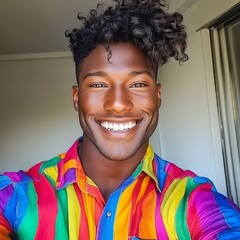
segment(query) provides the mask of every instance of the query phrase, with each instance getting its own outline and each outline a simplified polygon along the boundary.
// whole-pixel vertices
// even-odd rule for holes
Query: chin
[[[130,147],[131,144],[128,142],[127,144],[123,144],[119,143],[115,146],[109,146],[109,148],[107,149],[102,149],[104,148],[99,149],[100,153],[106,158],[112,161],[123,161],[127,160],[131,158],[137,154],[143,152],[143,154],[144,154],[146,150],[145,148],[141,150],[141,149],[146,142],[143,143],[138,146],[132,146]],[[147,149],[147,144],[146,147]],[[142,160],[141,158],[140,160]]]
[[[102,154],[104,157],[111,161],[117,161],[115,162],[125,161],[131,158],[134,154],[130,154],[129,156],[129,154],[119,153],[109,153],[109,152],[105,154],[103,152]]]

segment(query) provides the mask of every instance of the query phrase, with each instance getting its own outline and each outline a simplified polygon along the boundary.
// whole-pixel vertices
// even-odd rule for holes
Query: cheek
[[[149,94],[145,96],[137,99],[135,101],[135,106],[139,106],[137,107],[140,108],[147,111],[147,112],[152,113],[157,111],[158,109],[159,102],[157,96],[152,97],[154,96]]]
[[[85,93],[87,94],[82,94],[80,98],[78,99],[80,100],[79,104],[79,108],[81,112],[81,114],[85,116],[86,115],[97,113],[101,108],[102,104],[102,98],[94,95],[93,94],[89,94]]]

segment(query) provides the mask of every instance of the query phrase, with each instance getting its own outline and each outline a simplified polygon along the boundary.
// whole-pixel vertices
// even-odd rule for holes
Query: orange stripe
[[[11,240],[9,236],[4,234],[0,232],[0,239],[3,240]],[[0,231],[1,231],[1,230],[0,229]]]
[[[155,222],[155,213],[156,203],[155,205],[156,199],[156,193],[154,188],[156,186],[149,188],[149,192],[142,205],[142,210],[143,208],[142,214],[142,218],[138,227],[139,227],[139,236],[144,239],[157,239],[156,233]]]
[[[10,231],[5,227],[0,225],[0,238],[1,240],[10,239],[9,237]],[[0,224],[3,224],[1,222],[0,220]]]
[[[72,159],[70,160],[68,160],[64,165],[63,174],[65,174],[69,169],[74,168],[75,170],[76,166],[76,160]]]

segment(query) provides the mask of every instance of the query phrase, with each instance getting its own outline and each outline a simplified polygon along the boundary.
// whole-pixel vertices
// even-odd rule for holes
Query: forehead
[[[154,72],[152,68],[148,65],[147,59],[143,51],[137,47],[132,43],[119,43],[115,43],[110,46],[111,56],[108,61],[108,54],[109,54],[106,50],[103,45],[98,45],[91,54],[84,59],[78,72],[78,79],[81,80],[87,73],[101,71],[108,73],[114,72],[115,73],[120,72],[118,73],[129,72],[135,70],[145,70],[150,72],[154,77]]]

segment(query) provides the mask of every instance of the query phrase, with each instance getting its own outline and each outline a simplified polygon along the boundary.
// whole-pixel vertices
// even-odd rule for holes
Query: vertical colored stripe
[[[13,187],[13,193],[11,196],[11,197],[7,203],[5,210],[5,213],[7,217],[9,222],[12,226],[13,227],[13,231],[17,232],[26,212],[27,207],[28,203],[27,192],[27,183],[25,184],[15,184],[13,183],[11,187]],[[23,177],[22,181],[28,181],[29,177],[25,178]],[[15,214],[12,213],[15,212]]]
[[[37,197],[36,192],[34,186],[32,182],[31,181],[28,185],[28,191],[27,189],[28,197],[28,201],[27,210],[23,220],[20,226],[18,231],[18,235],[20,239],[29,240],[33,240],[35,237],[36,232],[38,223],[38,212]],[[26,233],[27,231],[27,235]]]
[[[94,209],[91,209],[91,207],[87,205],[89,204],[83,199],[87,198],[92,197],[86,194],[88,193],[82,193],[79,188],[78,185],[75,185],[75,190],[78,199],[79,205],[82,207],[81,211],[80,224],[79,232],[79,236],[83,236],[83,234],[86,239],[90,239],[89,232],[92,230],[93,230],[92,235],[95,233],[92,225],[92,221],[94,213]],[[91,222],[89,227],[88,220]],[[87,207],[88,209],[88,210],[86,209]],[[89,228],[91,227],[92,229]],[[89,216],[89,220],[88,218]],[[93,216],[90,216],[91,215]]]
[[[165,183],[167,176],[167,171],[166,173],[165,169],[168,164],[166,161],[162,160],[159,156],[155,154],[154,157],[155,161],[151,161],[154,166],[153,167],[154,171],[155,169],[154,175],[156,175],[157,182],[160,190],[163,191],[165,184]]]
[[[55,240],[63,239],[64,240],[68,240],[69,238],[68,234],[69,230],[68,221],[68,205],[66,189],[62,189],[62,190],[57,191],[58,199],[58,213],[56,223],[56,231]]]
[[[98,227],[97,238],[99,240],[113,240],[114,227],[114,223],[116,215],[116,207],[119,201],[119,198],[122,192],[122,190],[117,190],[111,194],[108,200],[102,213]],[[110,217],[108,213],[112,213]]]
[[[56,228],[55,240],[63,239],[64,240],[68,240],[68,230],[69,232],[68,225],[68,209],[66,206],[68,205],[67,200],[67,198],[66,189],[61,189],[56,192],[57,196],[58,206],[58,211],[55,228]],[[57,178],[57,170],[56,166],[55,166],[51,168],[47,168],[44,172],[46,174],[50,174],[45,176],[47,177],[47,178],[51,184],[54,189],[54,185],[55,186]]]
[[[65,189],[67,190],[68,206],[68,213],[69,231],[69,239],[74,240],[78,240],[79,238],[79,229],[80,223],[81,209],[78,200],[77,196],[74,189],[74,185],[70,185]]]
[[[142,218],[140,222],[139,229],[139,236],[144,239],[156,239],[155,219],[154,216],[156,208],[156,196],[154,187],[149,187],[147,193],[147,195],[145,199],[142,204]]]
[[[135,179],[136,183],[136,184],[132,193],[132,205],[130,215],[129,232],[131,236],[137,235],[136,234],[136,229],[135,231],[136,225],[139,225],[139,218],[134,217],[134,223],[133,220],[132,220],[136,210],[137,199],[139,195],[139,193],[141,189],[142,182],[144,178],[142,177],[137,178],[139,179]],[[138,222],[137,220],[138,218]]]
[[[128,227],[130,223],[130,216],[132,205],[131,199],[132,193],[136,183],[136,180],[135,182],[128,187],[128,188],[123,191],[120,197],[118,205],[116,207],[116,217],[114,223],[114,240],[117,240],[128,239],[129,228]]]
[[[188,180],[184,179],[178,179],[173,182],[165,193],[161,208],[161,211],[165,227],[167,232],[170,239],[178,239],[175,228],[175,223],[176,225],[175,218],[176,212],[179,204],[185,191],[186,181]]]
[[[141,205],[143,200],[144,200],[144,196],[146,196],[146,191],[147,191],[150,179],[148,176],[146,176],[142,179],[144,180],[138,183],[141,183],[141,185],[139,193],[137,197],[135,206],[133,206],[134,210],[134,215],[133,213],[132,220],[133,218],[135,222],[136,221],[132,226],[131,234],[134,235],[139,235],[139,227],[140,221],[142,217],[142,210],[143,210]]]
[[[190,178],[185,178],[187,179],[185,191],[184,195],[182,198],[177,210],[176,215],[176,221],[175,219],[176,225],[176,231],[179,238],[182,239],[190,240],[191,238],[190,233],[188,228],[187,213],[188,202],[188,198],[191,193],[193,189],[195,189],[198,184],[197,184]]]
[[[58,209],[56,208],[58,207],[57,202],[55,191],[51,186],[51,185],[44,175],[41,175],[40,180],[41,181],[35,181],[34,183],[38,198],[38,203],[39,219],[37,231],[35,238],[35,240],[40,240],[44,239],[53,240],[55,235],[55,223]]]
[[[155,218],[155,224],[156,232],[157,236],[156,239],[167,240],[169,240],[163,221],[160,209],[160,207],[162,203],[162,193],[158,192],[157,193],[156,207]]]

